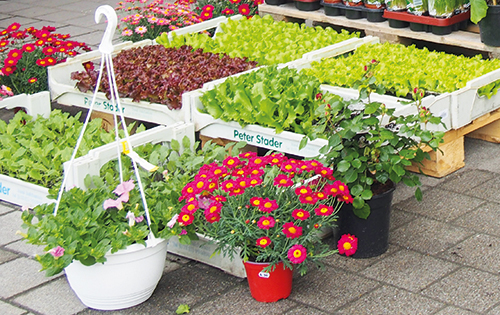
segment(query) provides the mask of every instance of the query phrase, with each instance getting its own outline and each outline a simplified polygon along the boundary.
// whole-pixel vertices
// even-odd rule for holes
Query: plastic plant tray
[[[325,15],[330,16],[334,16],[345,15],[346,18],[351,19],[358,19],[365,18],[371,22],[382,22],[386,20],[383,16],[384,9],[371,9],[364,6],[348,6],[344,4],[340,3],[324,3],[322,0],[321,3],[324,7]]]
[[[428,16],[420,16],[401,11],[393,11],[385,10],[383,17],[389,19],[389,26],[395,28],[404,28],[409,26],[412,31],[420,31],[431,32],[437,35],[446,35],[458,30],[467,26],[467,22],[470,17],[470,11],[469,11],[455,15],[449,18],[439,18]]]

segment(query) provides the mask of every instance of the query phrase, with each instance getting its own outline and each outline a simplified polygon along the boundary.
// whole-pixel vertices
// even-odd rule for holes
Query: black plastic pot
[[[498,47],[500,46],[500,5],[492,6],[494,5],[488,5],[487,15],[479,22],[480,32],[481,41],[486,45]]]
[[[380,195],[376,195],[367,203],[370,205],[371,213],[367,219],[358,218],[353,212],[351,204],[344,204],[339,214],[339,223],[340,235],[347,234],[355,235],[358,239],[358,247],[356,253],[351,257],[356,258],[369,258],[379,256],[386,252],[388,248],[389,230],[390,223],[391,205],[395,188],[394,187]]]
[[[286,0],[265,0],[265,3],[269,5],[279,5],[284,4],[288,1]]]
[[[301,11],[313,11],[317,10],[321,7],[320,2],[319,0],[317,1],[310,1],[306,2],[304,1],[300,1],[296,0],[295,3],[296,8]]]

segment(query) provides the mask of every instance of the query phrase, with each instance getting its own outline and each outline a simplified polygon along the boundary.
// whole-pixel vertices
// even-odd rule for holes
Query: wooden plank
[[[367,32],[371,35],[382,37],[389,36],[388,38],[393,40],[397,37],[418,40],[470,49],[488,53],[490,57],[500,57],[500,47],[494,47],[485,45],[481,42],[479,34],[473,32],[461,31],[456,31],[446,35],[437,35],[425,32],[414,32],[408,27],[399,29],[390,27],[388,21],[375,23],[367,21],[366,19],[348,19],[344,16],[329,16],[325,15],[323,7],[315,11],[301,11],[295,8],[294,3],[287,3],[282,5],[276,6],[264,4],[259,5],[259,15],[272,14],[273,16],[290,17],[321,22],[344,27],[351,29],[358,29]]]

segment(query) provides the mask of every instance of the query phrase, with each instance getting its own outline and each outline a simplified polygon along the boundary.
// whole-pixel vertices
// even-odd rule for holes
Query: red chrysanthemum
[[[4,66],[0,71],[1,71],[3,75],[8,76],[14,72],[17,68],[13,66]]]
[[[233,169],[238,166],[242,164],[242,161],[239,160],[239,158],[229,156],[231,157],[227,157],[223,162],[223,165],[230,169]]]
[[[270,217],[262,216],[257,223],[258,227],[261,229],[269,229],[275,226],[275,221],[273,217],[269,216]]]
[[[35,45],[40,47],[44,45],[45,44],[45,40],[41,39],[40,39],[36,41],[35,44]]]
[[[177,220],[181,226],[186,226],[192,223],[194,219],[194,217],[192,214],[183,212],[180,212],[179,217],[178,215],[178,220]]]
[[[260,176],[264,175],[264,170],[260,168],[254,168],[252,169],[248,169],[247,168],[246,173],[251,176],[256,176],[260,177]]]
[[[51,65],[55,65],[57,62],[58,61],[54,58],[49,56],[45,58],[44,58],[49,66]]]
[[[353,197],[349,194],[344,194],[346,195],[341,195],[337,197],[338,200],[342,202],[348,203],[352,203],[353,201]]]
[[[4,65],[7,66],[8,66],[12,67],[17,65],[18,61],[18,59],[12,58],[6,58],[4,61]]]
[[[316,192],[315,195],[316,196],[318,200],[324,200],[328,198],[328,197],[325,193],[320,191],[321,192]]]
[[[293,185],[293,183],[292,179],[288,176],[284,174],[279,174],[274,180],[274,185],[280,187],[289,187]]]
[[[274,153],[269,156],[269,164],[273,165],[277,165],[278,166],[284,161],[287,159],[283,154],[279,153]]]
[[[228,180],[221,183],[221,189],[226,192],[230,192],[234,190],[237,186],[234,180]]]
[[[245,189],[240,187],[236,187],[231,191],[229,192],[229,196],[234,196],[243,194],[245,191]]]
[[[202,11],[200,15],[200,16],[203,21],[211,19],[213,17],[213,13],[208,11]]]
[[[10,50],[7,57],[10,58],[17,60],[21,59],[22,57],[22,50],[18,49],[13,49],[11,50]]]
[[[295,245],[294,245],[288,250],[288,254],[287,255],[291,263],[296,264],[298,264],[303,263],[307,256],[307,252],[306,248],[303,245],[297,244]]]
[[[207,221],[208,222],[212,223],[220,221],[220,212],[216,212],[212,213],[205,213],[205,218]]]
[[[294,209],[292,213],[292,217],[296,220],[302,220],[302,221],[306,220],[310,217],[310,213],[308,211],[301,209]]]
[[[20,24],[15,22],[8,26],[9,27],[5,30],[8,32],[10,32],[17,31],[21,26]]]
[[[281,164],[280,168],[283,172],[292,173],[290,172],[295,172],[297,168],[296,164],[289,162],[291,161],[286,161]]]
[[[346,256],[350,256],[352,255],[356,252],[358,244],[358,239],[353,235],[348,234],[344,234],[340,239],[338,242],[337,247],[340,255],[341,254],[345,254]]]
[[[29,83],[34,83],[38,81],[39,80],[35,77],[33,77],[29,79],[28,80]]]
[[[295,189],[295,194],[299,196],[304,196],[313,194],[312,193],[312,191],[310,187],[306,186],[300,186]]]
[[[209,213],[220,213],[223,205],[219,202],[215,201],[211,203],[208,208],[204,211],[205,215],[207,215]]]
[[[207,188],[208,188],[209,182],[206,178],[201,177],[197,177],[193,182],[193,186],[195,193],[197,193],[201,192]]]
[[[240,3],[241,0],[228,0],[232,3],[235,4]]]
[[[0,43],[0,48],[8,46],[9,42],[10,41],[5,40],[1,40]]]
[[[293,222],[288,222],[283,225],[283,232],[287,238],[291,238],[291,239],[300,237],[302,234],[302,227],[297,226],[292,223]]]
[[[238,155],[239,158],[244,158],[249,159],[256,156],[257,154],[256,152],[250,151],[248,152],[243,152]],[[226,9],[228,9],[227,7]]]
[[[210,170],[210,172],[213,176],[218,177],[225,176],[227,173],[227,169],[225,167],[221,166],[218,166]]]
[[[28,44],[24,44],[22,47],[22,51],[26,52],[30,53],[28,52],[33,52],[36,48],[37,47],[33,44],[29,43]]]
[[[303,195],[299,196],[299,201],[304,204],[316,204],[319,199],[318,198],[316,195],[312,195],[313,194],[309,195]]]
[[[269,213],[278,208],[278,204],[277,204],[276,200],[270,200],[269,198],[265,198],[260,204],[259,207],[258,205],[260,211],[264,212]]]
[[[263,202],[263,199],[259,197],[252,197],[250,200],[250,204],[253,206],[259,207]]]
[[[316,174],[320,174],[323,178],[327,178],[331,176],[333,173],[333,169],[332,169],[328,167],[317,167],[315,170]]]
[[[213,12],[214,8],[214,6],[212,5],[206,4],[208,5],[205,5],[202,9],[202,11],[211,12]]]
[[[264,3],[264,0],[254,0],[254,1],[253,5],[256,6],[257,6]]]
[[[264,167],[267,163],[267,159],[263,157],[255,156],[257,157],[250,158],[248,162],[248,167],[252,169],[255,168]]]
[[[182,207],[181,211],[184,212],[192,214],[196,212],[198,208],[198,203],[196,200],[187,204]]]
[[[236,170],[235,168],[231,174],[232,176],[237,177],[241,177],[246,176],[246,172],[245,169],[241,168],[237,168]]]
[[[314,210],[316,214],[316,215],[321,216],[328,216],[332,214],[334,210],[334,208],[330,206],[325,205],[321,205],[315,209]]]
[[[338,183],[340,183],[341,182],[337,181],[332,184],[325,185],[323,192],[327,195],[335,197],[338,195],[339,195],[339,190]]]
[[[38,37],[36,38],[46,40],[50,35],[50,33],[48,31],[44,30],[40,30],[35,33],[35,37]]]
[[[265,236],[264,237],[260,237],[256,242],[256,246],[263,248],[264,248],[270,245],[271,243],[271,239],[269,237]]]
[[[214,200],[218,202],[223,202],[227,201],[226,197],[220,195],[216,195],[215,197],[214,195]]]

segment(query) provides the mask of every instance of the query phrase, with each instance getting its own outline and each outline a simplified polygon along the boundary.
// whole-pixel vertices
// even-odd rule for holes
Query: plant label
[[[266,279],[270,277],[270,273],[268,272],[264,272],[262,271],[258,273],[259,277],[263,278],[267,278]]]
[[[233,133],[233,137],[240,140],[241,141],[245,141],[250,144],[262,145],[269,146],[275,148],[282,148],[283,142],[277,140],[273,137],[269,138],[259,134],[255,135],[251,135],[246,132],[242,132],[238,130],[234,129]]]

